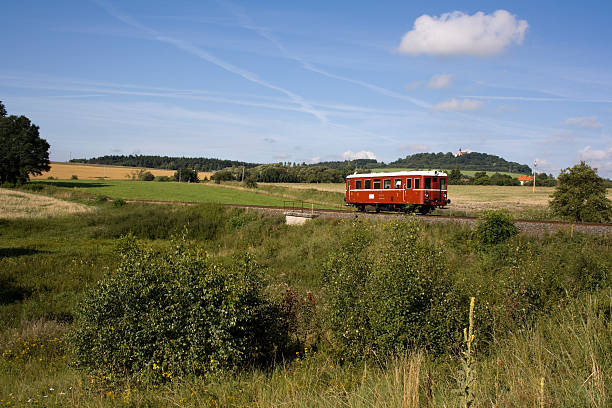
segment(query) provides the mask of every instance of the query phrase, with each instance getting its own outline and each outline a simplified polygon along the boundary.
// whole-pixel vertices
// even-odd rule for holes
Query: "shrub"
[[[517,234],[518,231],[509,212],[505,210],[489,210],[484,212],[478,221],[475,232],[477,239],[482,245],[487,246],[498,244]]]
[[[166,182],[170,181],[170,177],[168,176],[157,176],[156,178],[155,176],[155,181],[162,182]]]
[[[248,188],[257,188],[257,183],[254,177],[250,176],[244,181],[245,186]]]
[[[44,186],[40,184],[37,184],[27,183],[21,186],[22,191],[23,190],[37,192],[38,192],[42,191],[44,188]]]
[[[596,170],[592,168],[583,162],[579,162],[581,163],[571,168],[564,169],[558,177],[558,185],[549,204],[552,211],[559,216],[576,221],[599,222],[610,222],[612,219],[612,203],[606,196],[606,190],[604,179],[598,176]]]
[[[112,379],[127,374],[141,374],[145,379],[162,380],[179,375],[191,374],[198,375],[221,369],[233,369],[256,363],[270,361],[276,350],[283,348],[287,335],[280,329],[278,308],[264,298],[262,292],[263,286],[260,268],[248,255],[227,267],[216,263],[183,239],[173,241],[172,250],[155,250],[137,241],[131,235],[121,238],[118,245],[121,259],[118,269],[102,280],[86,294],[77,308],[74,328],[69,337],[69,342],[80,365],[96,370]]]
[[[120,198],[118,199],[113,200],[113,207],[118,208],[123,206],[126,205],[126,201]]]
[[[98,195],[95,200],[95,202],[99,204],[106,203],[108,201],[108,197],[103,195]]]
[[[186,168],[182,168],[182,169],[177,170],[173,176],[173,180],[176,181],[182,182],[197,183],[200,181],[199,180],[197,172],[191,169]]]
[[[155,177],[150,171],[142,171],[138,176],[139,180],[144,181],[152,181],[156,178]]]
[[[76,175],[71,175],[71,180],[78,180],[78,176]]]
[[[414,347],[422,347],[437,353],[447,351],[458,344],[456,335],[462,326],[462,312],[456,309],[456,305],[465,303],[454,300],[460,294],[451,292],[451,285],[444,268],[445,263],[441,252],[419,241],[417,225],[411,222],[395,222],[384,225],[386,241],[376,246],[371,241],[371,226],[355,221],[351,235],[342,246],[339,252],[333,255],[325,267],[325,279],[329,297],[327,321],[331,332],[333,349],[340,358],[354,361],[375,356],[380,358],[387,354],[402,353]]]

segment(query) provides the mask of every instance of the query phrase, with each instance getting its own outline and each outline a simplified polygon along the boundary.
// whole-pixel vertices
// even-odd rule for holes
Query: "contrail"
[[[93,0],[111,16],[123,22],[148,34],[155,40],[172,45],[177,48],[187,52],[213,64],[227,71],[237,75],[249,81],[270,89],[280,92],[288,96],[294,102],[301,106],[303,112],[311,114],[316,117],[324,124],[328,123],[326,116],[321,112],[317,110],[300,96],[288,90],[273,84],[260,78],[255,74],[227,62],[188,42],[178,39],[162,35],[156,31],[142,24],[130,17],[120,12],[111,5],[102,0]]]
[[[248,15],[238,9],[236,6],[229,2],[218,1],[219,3],[226,7],[237,17],[242,20],[240,24],[243,28],[255,31],[257,34],[271,42],[277,47],[286,58],[293,60],[299,63],[304,69],[335,79],[355,84],[364,87],[381,94],[398,99],[410,102],[420,107],[427,109],[432,108],[432,105],[426,102],[385,88],[363,81],[331,73],[317,67],[300,57],[291,53],[285,48],[283,44],[274,37],[266,30],[256,26]]]

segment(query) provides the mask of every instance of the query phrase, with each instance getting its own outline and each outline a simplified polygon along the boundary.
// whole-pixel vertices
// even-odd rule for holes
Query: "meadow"
[[[609,406],[612,384],[609,373],[612,368],[612,238],[560,233],[538,237],[516,236],[491,248],[482,248],[472,230],[462,225],[420,223],[410,217],[398,223],[316,220],[299,227],[285,225],[281,217],[268,217],[251,211],[208,204],[190,207],[129,204],[118,206],[103,201],[87,203],[95,211],[78,215],[0,220],[0,405],[39,406],[126,406],[279,407],[284,406],[371,407],[459,406],[465,396],[473,399],[472,406],[539,407]],[[263,367],[245,367],[235,370],[211,371],[207,376],[183,375],[151,383],[125,374],[111,380],[97,370],[79,366],[68,339],[74,325],[75,309],[98,281],[119,274],[118,239],[128,233],[144,244],[160,250],[173,248],[172,237],[185,229],[188,244],[221,264],[230,264],[248,252],[263,270],[267,296],[288,300],[297,305],[293,333],[299,347]],[[409,231],[419,248],[436,253],[434,265],[444,286],[452,287],[453,302],[445,307],[454,317],[442,326],[451,331],[451,347],[443,353],[417,342],[396,353],[372,355],[355,342],[351,349],[339,349],[330,315],[334,293],[330,292],[329,274],[338,268],[351,273],[378,265],[381,259],[393,259],[399,274],[402,258],[387,252],[392,231],[402,234]],[[468,325],[469,299],[476,297],[473,362],[466,368],[461,330]],[[310,299],[314,305],[308,318],[301,311]],[[468,393],[464,385],[468,374],[473,378]],[[358,292],[369,297],[367,288]],[[373,293],[372,299],[386,299]],[[362,257],[360,248],[369,248]]]

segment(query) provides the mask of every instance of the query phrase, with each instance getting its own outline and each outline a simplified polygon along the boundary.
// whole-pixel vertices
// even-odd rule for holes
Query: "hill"
[[[401,158],[393,162],[387,164],[387,167],[396,167],[422,169],[442,169],[451,170],[457,168],[461,170],[483,171],[517,173],[524,174],[531,174],[531,168],[526,165],[508,161],[498,156],[482,153],[473,152],[464,154],[456,157],[453,153],[419,153]]]

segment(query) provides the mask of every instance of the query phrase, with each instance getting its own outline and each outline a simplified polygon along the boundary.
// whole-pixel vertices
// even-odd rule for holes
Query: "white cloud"
[[[527,20],[517,20],[516,16],[505,10],[498,10],[491,14],[480,12],[470,15],[457,11],[443,14],[439,17],[426,15],[422,15],[415,20],[413,29],[405,34],[397,50],[402,54],[415,55],[425,54],[439,56],[471,55],[484,57],[499,54],[511,43],[522,44],[528,25]]]
[[[582,149],[578,151],[579,159],[585,161],[593,167],[598,169],[598,174],[604,177],[611,178],[612,176],[612,146],[601,150],[597,149],[591,149],[591,146],[587,146]]]
[[[349,150],[350,151],[345,151],[342,155],[343,159],[347,160],[364,159],[377,159],[374,153],[369,151],[365,151],[353,152]]]
[[[467,111],[476,110],[481,108],[483,104],[481,100],[465,99],[461,100],[453,98],[449,100],[443,101],[437,104],[433,108],[433,110],[438,111]]]
[[[587,117],[571,117],[564,121],[563,125],[573,126],[577,126],[582,128],[591,129],[601,129],[603,126],[596,116],[589,116]]]
[[[434,75],[430,80],[428,83],[428,87],[431,88],[436,89],[447,88],[451,86],[452,84],[453,75],[451,74],[440,74],[438,75]]]
[[[579,151],[579,156],[581,160],[585,160],[600,161],[608,160],[612,161],[612,148],[608,148],[604,150],[591,150],[591,146],[587,146]]]
[[[272,157],[275,159],[279,159],[284,160],[290,158],[290,155],[285,153],[280,153],[282,154],[277,154]]]

